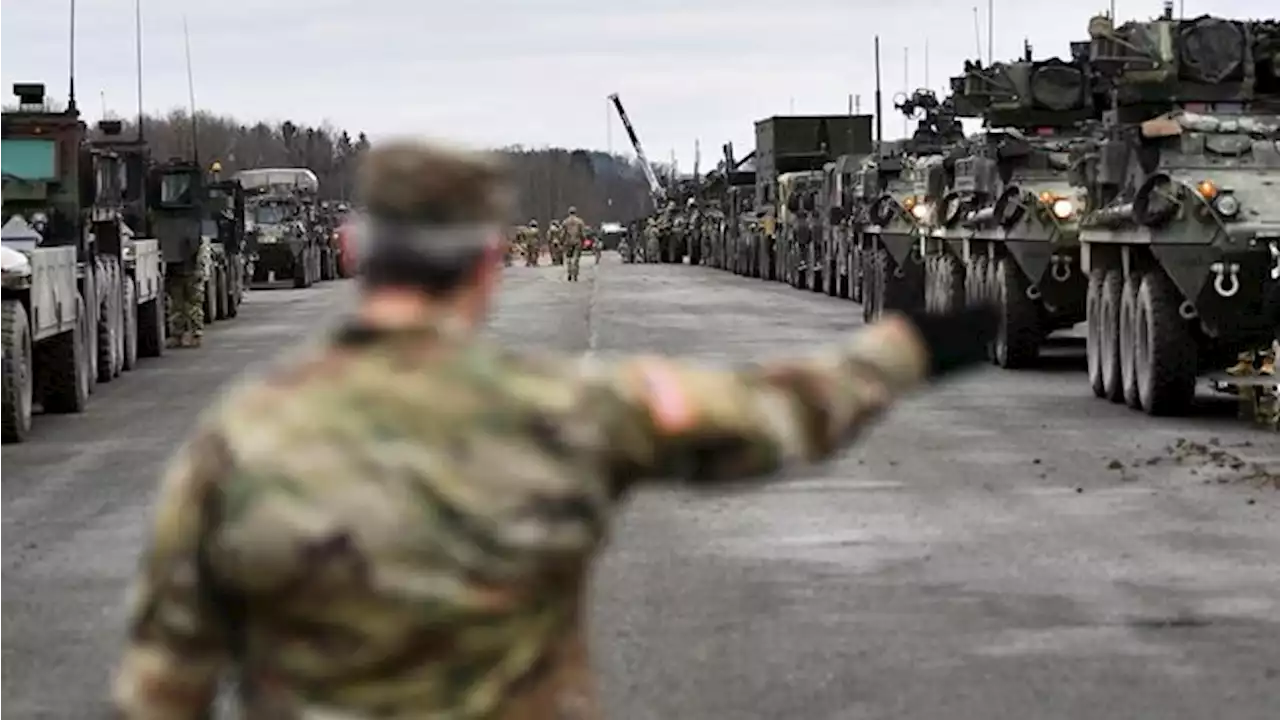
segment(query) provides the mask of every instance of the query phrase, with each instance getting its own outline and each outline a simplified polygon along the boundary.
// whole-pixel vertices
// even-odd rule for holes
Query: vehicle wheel
[[[967,294],[972,305],[980,305],[987,302],[987,293],[988,259],[983,255],[976,255],[971,258],[972,263],[970,271],[967,275],[968,279],[966,286]]]
[[[926,257],[924,262],[925,282],[924,302],[926,312],[936,312],[937,306],[937,295],[938,275],[935,268],[935,257]]]
[[[137,315],[138,337],[137,341],[138,353],[139,357],[160,357],[164,352],[166,340],[166,318],[163,303],[163,291],[154,299],[139,306]]]
[[[1163,416],[1182,414],[1189,409],[1194,398],[1196,373],[1196,344],[1185,322],[1178,313],[1180,296],[1161,272],[1146,273],[1138,288],[1136,328],[1136,373],[1141,407],[1148,415]]]
[[[1113,402],[1121,402],[1124,398],[1122,367],[1120,355],[1120,310],[1123,292],[1123,280],[1120,269],[1111,269],[1106,272],[1102,287],[1100,302],[1100,344],[1101,352],[1100,365],[1102,373],[1103,397]]]
[[[1132,273],[1123,282],[1119,315],[1119,349],[1121,380],[1124,401],[1130,408],[1141,409],[1141,402],[1136,374],[1137,323],[1138,319],[1137,306],[1137,296],[1142,277],[1140,273]]]
[[[1105,277],[1105,271],[1099,267],[1090,271],[1086,299],[1086,357],[1089,382],[1095,396],[1099,398],[1106,398],[1104,381],[1104,336],[1102,300]]]
[[[856,246],[851,252],[848,283],[850,299],[859,304],[864,304],[865,297],[863,292],[864,288],[863,276],[865,275],[865,269],[863,261],[863,250]]]
[[[873,290],[875,301],[872,308],[871,321],[875,321],[881,318],[891,299],[889,293],[893,270],[893,263],[887,251],[881,249],[876,251],[874,262],[873,279],[874,283]]]
[[[3,342],[3,357],[2,392],[3,397],[2,438],[5,444],[23,442],[29,434],[32,424],[33,391],[34,385],[32,374],[33,369],[32,346],[27,313],[19,300],[7,299],[0,304],[0,330]]]
[[[997,306],[1000,313],[1000,322],[995,345],[995,361],[998,366],[1008,369],[1023,368],[1034,362],[1038,354],[1040,338],[1037,307],[1026,295],[1028,285],[1023,274],[1010,258],[1005,257],[997,262]]]
[[[937,300],[939,311],[944,313],[953,312],[965,306],[966,276],[964,269],[958,259],[948,254],[939,257],[938,272],[940,281]]]
[[[110,262],[104,262],[102,266],[103,272],[97,279],[102,291],[102,298],[99,308],[99,316],[95,330],[97,341],[98,358],[97,367],[97,381],[101,383],[109,382],[120,374],[122,364],[121,325],[119,318],[121,308],[119,279],[114,275]]]
[[[217,317],[216,289],[215,276],[211,274],[204,281],[203,311],[206,325],[215,321]]]
[[[135,284],[134,279],[125,275],[123,279],[124,288],[123,317],[124,328],[123,335],[124,350],[122,362],[123,370],[128,371],[132,370],[136,367],[138,356],[138,321]]]
[[[293,271],[293,287],[297,289],[302,289],[310,286],[310,264],[308,252],[304,250],[300,257],[295,261]]]
[[[82,413],[88,404],[91,363],[87,352],[88,338],[94,329],[90,327],[84,299],[78,293],[76,297],[77,317],[77,328],[48,341],[39,350],[35,368],[41,375],[43,392],[42,403],[45,411],[51,413]]]
[[[235,281],[235,273],[234,269],[229,269],[226,275],[224,286],[225,295],[224,300],[225,316],[228,318],[235,318],[238,314],[238,307],[241,301],[241,284]]]

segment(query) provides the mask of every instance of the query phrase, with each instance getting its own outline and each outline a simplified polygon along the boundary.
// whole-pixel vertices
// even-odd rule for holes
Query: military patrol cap
[[[410,139],[395,139],[375,145],[367,154],[361,166],[357,182],[357,196],[364,210],[356,237],[361,245],[373,250],[382,244],[406,245],[429,254],[438,249],[445,251],[483,246],[501,234],[501,228],[510,211],[513,195],[508,184],[504,168],[494,155],[457,150],[430,142]]]

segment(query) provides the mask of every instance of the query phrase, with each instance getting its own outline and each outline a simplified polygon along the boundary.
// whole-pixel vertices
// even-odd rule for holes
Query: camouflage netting
[[[1280,117],[1238,116],[1224,117],[1187,112],[1183,112],[1170,116],[1183,128],[1191,131],[1212,134],[1247,134],[1254,137],[1266,139],[1280,139]]]

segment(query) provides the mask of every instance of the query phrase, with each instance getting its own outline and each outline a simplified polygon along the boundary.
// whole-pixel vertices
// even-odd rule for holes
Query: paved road
[[[1197,419],[1154,421],[1091,398],[1075,360],[1032,373],[985,370],[909,401],[841,461],[793,474],[788,483],[709,497],[663,487],[638,493],[623,518],[597,581],[594,634],[607,702],[615,717],[633,719],[857,718],[1038,719],[1063,718],[1274,719],[1280,676],[1280,494],[1246,478],[1256,462],[1274,470],[1280,459],[1276,438],[1238,426],[1218,408]],[[100,389],[83,417],[40,418],[30,443],[3,449],[3,690],[5,718],[85,718],[101,696],[119,640],[122,599],[159,467],[204,404],[238,371],[266,359],[279,342],[296,340],[334,317],[350,288],[330,284],[310,290],[255,293],[237,320],[212,328],[205,349],[171,353]],[[512,343],[605,353],[640,350],[678,352],[713,361],[767,357],[800,350],[855,325],[856,305],[694,267],[622,266],[608,259],[599,269],[586,261],[581,284],[564,284],[551,269],[512,269],[492,330]]]

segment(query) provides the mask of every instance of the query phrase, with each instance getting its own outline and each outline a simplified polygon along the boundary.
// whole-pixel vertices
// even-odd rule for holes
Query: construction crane
[[[656,207],[662,207],[667,198],[667,193],[661,185],[643,150],[637,135],[628,117],[617,93],[608,95],[608,99],[613,103],[629,137],[650,187],[650,192]]]

